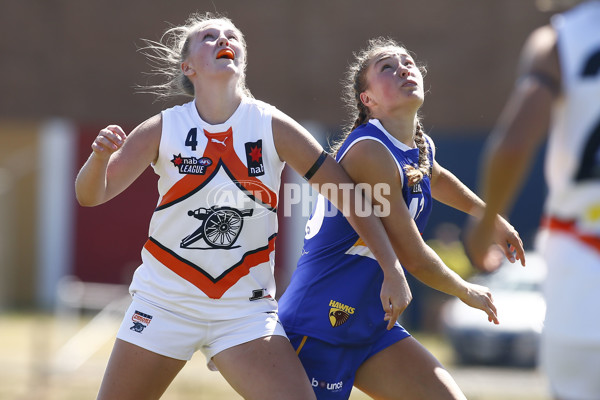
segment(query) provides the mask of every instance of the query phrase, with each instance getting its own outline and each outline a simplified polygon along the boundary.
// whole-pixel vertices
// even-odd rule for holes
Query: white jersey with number
[[[545,162],[545,172],[549,190],[546,206],[546,214],[557,219],[574,221],[579,233],[600,236],[600,1],[585,3],[566,13],[553,17],[552,24],[558,34],[558,51],[562,75],[563,93],[555,108]]]
[[[150,223],[149,237],[142,251],[142,265],[136,270],[130,289],[133,294],[166,309],[195,318],[214,320],[231,319],[258,312],[277,310],[273,270],[275,241],[277,234],[277,217],[276,213],[281,175],[284,164],[279,158],[274,145],[271,122],[273,107],[257,100],[244,98],[236,111],[226,122],[212,126],[201,119],[193,102],[162,111],[162,132],[158,160],[152,167],[159,176],[158,187],[160,197]]]

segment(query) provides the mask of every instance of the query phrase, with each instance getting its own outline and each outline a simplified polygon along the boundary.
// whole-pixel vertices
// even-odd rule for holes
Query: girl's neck
[[[378,119],[386,130],[389,133],[401,142],[405,144],[410,147],[415,147],[414,136],[416,129],[416,120],[414,116],[408,118],[387,118],[383,117]]]
[[[202,120],[209,124],[214,125],[223,123],[229,119],[237,109],[241,102],[243,95],[236,88],[214,89],[204,87],[204,90],[197,90],[195,96],[195,106]]]

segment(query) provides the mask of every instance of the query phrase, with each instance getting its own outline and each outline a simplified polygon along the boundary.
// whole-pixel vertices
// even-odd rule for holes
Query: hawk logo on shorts
[[[349,318],[351,314],[354,314],[355,308],[346,305],[333,300],[332,299],[329,303],[330,308],[329,313],[329,319],[332,327],[337,327],[341,325],[346,322]]]
[[[129,329],[131,330],[140,333],[148,326],[152,319],[152,316],[141,312],[136,310],[132,317],[133,324],[135,324]]]
[[[341,310],[333,308],[331,308],[329,314],[329,319],[332,326],[333,327],[337,327],[341,325],[347,321],[349,317],[349,314]]]

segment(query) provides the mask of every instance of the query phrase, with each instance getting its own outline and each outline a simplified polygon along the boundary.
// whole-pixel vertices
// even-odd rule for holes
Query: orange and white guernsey
[[[573,233],[600,252],[600,28],[598,24],[600,16],[600,1],[584,3],[566,13],[553,17],[552,23],[558,34],[558,51],[560,62],[564,95],[559,100],[555,106],[545,161],[545,173],[549,191],[545,207],[546,223],[549,227]]]
[[[142,251],[142,264],[135,272],[130,290],[133,294],[167,309],[195,318],[225,320],[259,312],[276,310],[274,277],[273,272],[275,241],[277,234],[277,217],[276,213],[281,175],[284,164],[279,158],[274,145],[271,122],[273,107],[256,99],[244,98],[235,112],[224,124],[210,125],[201,119],[193,102],[162,111],[162,132],[158,161],[152,166],[159,176],[158,187],[160,197],[150,223],[149,237]]]

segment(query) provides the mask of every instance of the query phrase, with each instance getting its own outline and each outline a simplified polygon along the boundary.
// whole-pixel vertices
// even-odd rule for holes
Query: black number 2
[[[576,181],[580,181],[600,178],[600,118],[588,136],[589,138],[585,146],[582,156],[582,160],[575,178]],[[587,60],[582,71],[581,75],[583,79],[597,79],[597,76],[600,71],[600,49],[597,49]]]
[[[195,151],[197,147],[198,143],[197,136],[197,128],[192,128],[188,133],[186,138],[185,143],[186,146],[190,146],[192,151]]]

